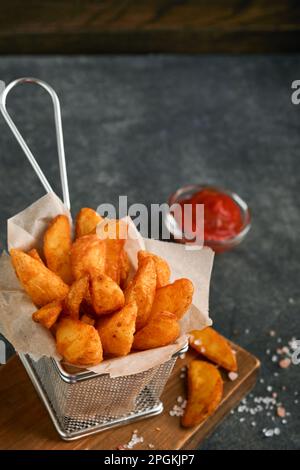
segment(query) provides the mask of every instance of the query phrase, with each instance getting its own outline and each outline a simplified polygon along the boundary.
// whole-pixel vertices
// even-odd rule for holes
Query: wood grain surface
[[[62,441],[56,432],[48,414],[29,379],[18,357],[14,357],[4,366],[0,370],[0,449],[100,449],[113,450],[129,441],[134,430],[138,429],[138,434],[144,437],[144,443],[136,446],[137,449],[151,449],[153,444],[154,449],[161,450],[195,449],[251,389],[255,384],[259,368],[259,360],[252,355],[236,345],[232,345],[237,352],[239,375],[235,381],[230,381],[224,372],[223,377],[225,382],[223,399],[216,413],[199,426],[189,429],[185,429],[180,426],[179,418],[170,416],[169,412],[176,402],[178,396],[185,396],[185,380],[180,378],[181,368],[187,365],[197,354],[193,352],[188,352],[184,359],[178,359],[176,365],[163,393],[162,400],[164,404],[163,414],[118,428],[101,432],[92,436],[69,442]]]
[[[32,0],[25,2],[21,0],[5,0],[1,2],[0,26],[0,53],[134,53],[157,52],[193,53],[208,52],[294,52],[300,50],[300,3],[292,0],[132,0],[72,0]]]

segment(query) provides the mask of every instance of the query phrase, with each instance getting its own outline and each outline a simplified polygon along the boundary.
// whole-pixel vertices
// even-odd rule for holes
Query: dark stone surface
[[[54,86],[61,98],[71,199],[74,213],[82,206],[96,206],[102,202],[117,202],[118,194],[127,194],[130,202],[157,203],[165,201],[170,193],[183,184],[206,182],[228,187],[243,196],[253,210],[253,227],[246,241],[234,251],[217,257],[213,273],[211,295],[211,315],[221,332],[261,358],[264,382],[257,385],[255,395],[270,395],[265,388],[271,385],[291,415],[286,425],[279,424],[281,436],[267,439],[262,435],[262,428],[276,426],[264,411],[240,423],[241,412],[229,416],[203,445],[201,449],[300,448],[300,414],[296,396],[300,383],[300,365],[282,371],[265,352],[269,348],[274,355],[279,335],[285,345],[293,336],[300,339],[299,293],[300,165],[300,108],[291,104],[291,81],[300,78],[300,56],[260,57],[148,57],[75,57],[71,58],[19,57],[0,59],[0,78],[7,82],[20,76],[31,75],[44,79]],[[14,109],[14,115],[55,189],[59,191],[57,160],[49,101],[39,90],[24,86],[11,96],[9,108]],[[0,124],[1,172],[1,244],[5,244],[5,220],[44,194],[41,186],[7,127],[1,119]],[[269,330],[276,330],[277,338],[270,337]],[[256,428],[250,425],[256,420]]]

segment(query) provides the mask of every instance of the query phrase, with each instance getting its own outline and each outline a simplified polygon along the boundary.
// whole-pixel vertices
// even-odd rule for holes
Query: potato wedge
[[[106,258],[105,273],[118,284],[120,284],[120,278],[121,264],[120,260],[123,249],[126,241],[127,233],[128,228],[126,223],[121,220],[105,219],[102,226],[97,229],[97,233],[100,238],[104,237],[106,244]]]
[[[208,327],[202,330],[194,330],[190,332],[191,336],[190,341],[190,346],[211,361],[229,371],[237,372],[237,363],[235,354],[232,352],[232,348],[225,338],[218,333],[211,327]]]
[[[149,322],[140,330],[135,334],[133,345],[133,349],[138,350],[145,350],[159,347],[164,346],[171,344],[179,337],[180,333],[180,328],[179,323],[175,315],[172,313],[164,311],[165,312],[159,312],[149,320]]]
[[[79,319],[79,314],[80,306],[82,302],[85,297],[87,292],[89,289],[89,276],[85,276],[80,279],[74,282],[71,286],[68,294],[64,302],[64,310],[67,315],[74,319]]]
[[[154,260],[156,269],[157,279],[157,289],[164,286],[169,284],[171,272],[168,264],[164,259],[159,256],[147,251],[141,250],[138,253],[138,258],[139,262],[148,257],[150,257]]]
[[[82,208],[77,215],[75,225],[75,234],[76,238],[93,233],[95,233],[97,224],[104,219],[94,210],[90,208]]]
[[[40,309],[33,313],[32,318],[34,321],[41,324],[48,329],[49,329],[54,325],[58,318],[62,310],[63,306],[63,302],[60,300],[56,300],[40,308]]]
[[[74,320],[69,318],[65,318],[58,322],[56,332],[56,343],[58,352],[63,356],[64,360],[72,364],[86,366],[99,364],[103,358],[102,347],[99,335],[97,331],[94,327],[79,320]]]
[[[214,413],[222,398],[223,390],[223,382],[220,373],[216,367],[204,361],[194,360],[189,363],[187,379],[188,383],[188,399],[184,414],[181,421],[182,426],[187,427],[191,427],[199,424]]]
[[[86,275],[95,276],[103,274],[105,270],[106,250],[106,246],[105,241],[98,238],[96,234],[86,235],[79,238],[73,243],[71,250],[71,265],[73,276],[77,280]]]
[[[102,315],[111,313],[116,311],[120,309],[124,306],[125,302],[124,294],[123,292],[116,282],[115,282],[107,275],[103,274],[98,276],[91,277],[90,288],[91,302],[94,310],[97,315]]]
[[[34,259],[42,263],[43,265],[44,263],[40,256],[38,252],[35,248],[34,248],[27,252],[29,253],[26,253]]]
[[[161,311],[168,311],[174,314],[178,319],[182,318],[192,303],[192,299],[194,290],[192,282],[190,280],[182,278],[177,280],[173,283],[163,287],[157,290],[155,296],[152,309],[151,316]]]
[[[72,280],[70,253],[72,243],[70,222],[67,216],[63,215],[59,215],[53,219],[49,225],[44,235],[44,247],[43,245],[44,254],[48,268],[60,276],[66,284],[71,284]]]
[[[147,322],[150,315],[154,299],[156,287],[156,273],[155,264],[152,258],[146,258],[139,263],[138,269],[134,277],[125,291],[125,298],[127,303],[135,301],[137,305],[138,309],[136,325],[136,330],[143,328]]]
[[[128,355],[133,344],[137,311],[137,306],[135,302],[131,302],[124,306],[124,308],[108,316],[101,318],[97,323],[97,329],[101,340],[104,353],[106,355],[115,357]]]
[[[24,289],[30,297],[35,305],[39,307],[43,306],[55,300],[63,299],[68,294],[69,288],[58,275],[49,270],[46,266],[22,251],[17,249],[11,249],[10,252],[12,263],[18,277]]]
[[[127,286],[128,280],[131,268],[131,266],[129,258],[125,250],[123,249],[120,256],[120,287],[124,290]]]

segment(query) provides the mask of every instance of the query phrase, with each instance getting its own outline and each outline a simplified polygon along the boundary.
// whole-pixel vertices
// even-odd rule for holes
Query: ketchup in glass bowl
[[[174,204],[180,204],[182,211],[179,218],[176,212],[169,212],[165,218],[165,223],[169,231],[174,237],[176,241],[183,243],[191,243],[185,237],[185,226],[192,228],[193,233],[197,233],[197,224],[196,207],[201,203],[204,207],[204,227],[198,228],[203,230],[204,241],[204,245],[211,247],[217,253],[223,252],[231,249],[240,243],[244,239],[250,228],[251,224],[251,218],[249,209],[246,203],[236,194],[230,191],[212,186],[200,185],[190,185],[181,188],[171,195],[168,202],[170,207]],[[190,210],[185,212],[184,207],[188,203]]]

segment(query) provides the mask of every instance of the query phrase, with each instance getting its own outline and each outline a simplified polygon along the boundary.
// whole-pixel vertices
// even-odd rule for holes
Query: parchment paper
[[[130,218],[126,218],[129,228],[128,239],[125,244],[125,248],[133,265],[137,265],[137,252],[141,249],[145,249],[164,257],[169,263],[172,273],[172,281],[184,277],[188,278],[193,282],[195,289],[192,306],[181,322],[181,335],[175,344],[142,352],[133,353],[128,356],[104,361],[99,365],[88,369],[101,373],[108,373],[113,377],[133,374],[147,370],[166,361],[176,352],[180,350],[186,341],[186,333],[192,329],[201,329],[212,324],[208,314],[209,285],[213,261],[213,251],[206,247],[199,250],[186,250],[184,245],[142,238]],[[17,352],[28,353],[35,359],[45,356],[61,359],[56,350],[54,337],[43,327],[32,321],[31,317],[36,308],[22,288],[15,274],[7,254],[3,253],[0,259],[0,331],[14,347]],[[40,199],[20,213],[8,220],[8,248],[19,248],[26,251],[34,247],[41,249],[43,234],[50,220],[58,214],[65,214],[72,217],[61,201],[55,194],[50,193]]]

